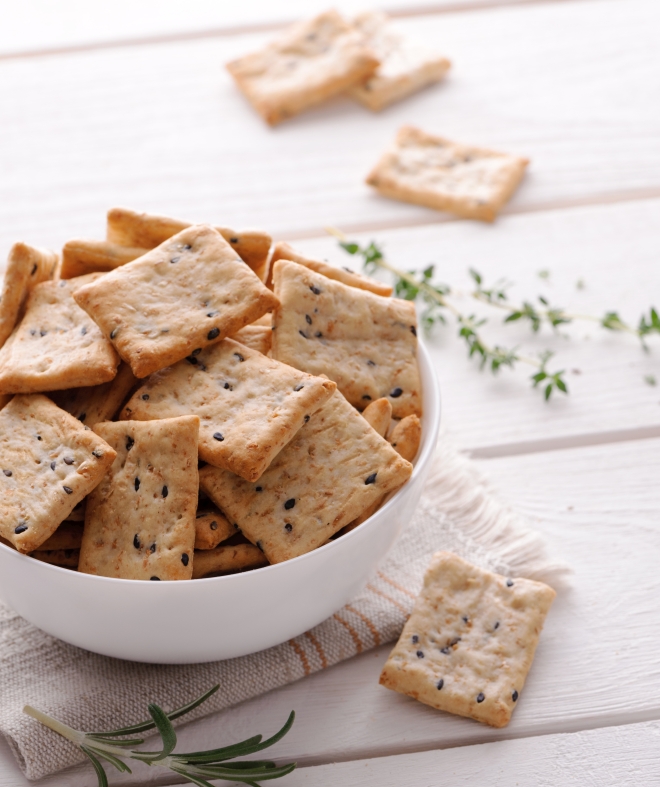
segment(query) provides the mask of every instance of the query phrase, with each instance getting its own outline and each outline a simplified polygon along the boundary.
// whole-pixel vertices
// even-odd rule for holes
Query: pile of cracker
[[[117,208],[108,212],[106,241],[78,239],[66,242],[61,255],[18,243],[11,249],[0,300],[0,532],[3,542],[39,560],[91,574],[127,579],[168,580],[199,578],[286,561],[317,548],[359,525],[410,477],[421,434],[421,404],[415,305],[392,297],[390,286],[301,255],[284,242],[273,245],[267,233],[201,225]]]

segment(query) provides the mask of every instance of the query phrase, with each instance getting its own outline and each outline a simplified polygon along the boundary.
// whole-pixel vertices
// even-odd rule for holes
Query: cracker
[[[353,21],[354,26],[363,36],[365,43],[374,53],[381,63],[372,76],[349,90],[348,94],[373,111],[378,111],[442,79],[450,67],[450,61],[404,35],[395,28],[384,13],[372,11],[358,15]]]
[[[267,287],[272,288],[273,270],[274,265],[278,260],[283,259],[295,262],[327,277],[341,282],[347,285],[372,292],[378,295],[389,297],[393,291],[392,287],[370,278],[354,272],[346,268],[338,268],[322,261],[306,257],[298,252],[285,242],[277,242],[274,247],[266,283]]]
[[[532,663],[545,617],[556,595],[548,585],[522,578],[510,579],[479,568],[448,552],[439,552],[434,555],[425,576],[423,589],[397,643],[383,669],[380,679],[382,685],[410,696],[433,707],[499,727],[508,724]]]
[[[248,539],[263,550],[269,562],[278,563],[308,552],[321,545],[375,500],[401,486],[410,476],[412,469],[336,390],[332,397],[310,420],[278,455],[256,483],[246,481],[231,473],[208,465],[200,470],[200,487],[241,530]]]
[[[258,325],[251,324],[244,327],[231,337],[234,340],[249,348],[266,355],[270,352],[272,341],[272,326]]]
[[[40,550],[30,553],[30,557],[56,566],[74,569],[78,567],[80,553],[80,549],[59,549],[57,550]]]
[[[117,456],[108,473],[88,498],[79,567],[80,572],[110,577],[146,580],[179,580],[192,578],[195,520],[198,491],[197,446],[199,419],[193,415],[179,418],[148,422],[108,422],[97,424],[95,430],[115,448]]]
[[[385,437],[391,421],[392,407],[391,402],[386,398],[381,398],[370,403],[361,414],[370,425],[381,437]]]
[[[211,550],[195,552],[192,579],[198,579],[221,573],[236,572],[242,570],[258,568],[269,564],[260,549],[249,543],[240,543],[232,545],[223,545]]]
[[[282,36],[258,51],[228,63],[227,68],[242,92],[267,123],[274,125],[345,90],[371,75],[380,62],[363,43],[361,35],[348,24],[334,9],[293,26]]]
[[[416,357],[417,337],[415,308],[413,303],[399,299],[385,298],[328,279],[295,263],[281,260],[275,264],[274,280],[275,292],[282,305],[274,310],[272,357],[313,374],[325,374],[337,383],[339,389],[352,405],[362,409],[375,399],[386,397],[391,402],[395,418],[411,414],[421,415],[421,386]]]
[[[0,298],[0,348],[4,345],[20,318],[30,292],[38,284],[53,278],[58,261],[58,255],[54,252],[35,248],[19,242],[14,244],[10,250],[7,262]]]
[[[145,254],[149,249],[127,247],[105,241],[82,239],[74,239],[66,242],[62,250],[62,262],[59,274],[60,278],[65,279],[71,278],[94,272],[107,272],[115,269]]]
[[[91,428],[97,423],[108,420],[112,420],[132,390],[137,385],[137,381],[128,365],[121,362],[116,377],[110,382],[97,386],[81,388],[75,388],[52,393],[51,397],[57,405],[68,412],[85,425]]]
[[[238,257],[226,241],[210,226],[198,225],[184,230],[144,256],[105,275],[99,280],[74,292],[77,303],[90,314],[139,379],[176,362],[193,352],[236,332],[278,304],[276,298]]]
[[[80,288],[91,285],[100,274],[91,275],[63,281],[48,281],[37,285],[30,294],[24,317],[0,351],[0,393],[26,393],[50,391],[101,384],[114,379],[120,359],[111,344],[103,335],[95,323],[76,303],[73,297]]]
[[[77,504],[98,484],[115,457],[115,451],[104,441],[42,395],[17,395],[0,413],[0,534],[14,545],[20,552],[27,553],[38,549],[69,515]]]
[[[331,396],[336,386],[327,379],[314,377],[267,357],[232,340],[228,339],[152,376],[131,398],[121,413],[121,419],[147,420],[193,413],[200,418],[199,456],[202,460],[227,469],[250,481],[256,481],[274,458],[304,424]]]
[[[121,246],[153,249],[183,230],[193,226],[192,223],[154,214],[140,213],[124,208],[112,208],[107,213],[107,240]],[[237,230],[221,226],[213,226],[231,246],[239,256],[257,275],[261,275],[266,265],[272,240],[269,234],[256,230]]]
[[[208,502],[198,507],[195,522],[195,540],[194,544],[195,550],[212,550],[219,544],[237,533],[236,526],[229,522],[222,512],[211,503]]]
[[[519,185],[529,161],[524,158],[457,143],[431,135],[413,127],[406,126],[399,130],[395,143],[383,156],[365,181],[387,197],[454,213],[460,217],[492,221]]]
[[[405,459],[412,462],[417,454],[421,440],[421,422],[415,415],[411,415],[404,418],[394,426],[388,438],[388,440],[394,449]]]
[[[40,551],[68,550],[75,549],[80,549],[82,540],[83,526],[81,522],[75,522],[68,520],[62,522],[52,535],[44,542],[40,546]]]

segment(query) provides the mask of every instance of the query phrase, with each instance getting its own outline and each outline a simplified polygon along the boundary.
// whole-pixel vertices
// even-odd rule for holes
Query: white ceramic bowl
[[[237,657],[279,644],[310,629],[340,609],[361,591],[375,567],[388,551],[403,525],[411,519],[429,470],[440,422],[440,400],[438,386],[425,348],[420,344],[418,355],[422,381],[423,410],[423,435],[412,478],[390,500],[359,528],[320,548],[291,560],[250,572],[185,582],[150,582],[114,579],[78,573],[36,561],[0,543],[0,599],[38,628],[71,644],[112,657],[152,663],[195,663]]]

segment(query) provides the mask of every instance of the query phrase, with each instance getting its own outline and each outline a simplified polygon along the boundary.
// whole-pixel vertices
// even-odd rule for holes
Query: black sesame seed
[[[201,348],[196,348],[191,354],[192,356],[196,356],[200,354],[201,352]]]
[[[309,338],[305,333],[304,331],[300,330],[298,332],[303,338],[307,339]]]
[[[310,325],[312,324],[312,319],[309,315],[305,315],[306,322]]]
[[[182,249],[187,251],[192,249],[192,246],[189,244],[184,244],[182,247]]]
[[[139,477],[135,477],[134,484],[135,491],[138,491],[140,486],[140,481]]]
[[[245,360],[243,356],[239,353],[234,353],[234,356],[237,358],[239,362],[243,362]]]
[[[479,703],[483,702],[485,699],[485,695],[481,691],[477,696],[476,700],[478,704]]]
[[[225,382],[223,387],[227,390],[233,390],[233,386],[232,386],[227,382]]]
[[[133,438],[129,436],[127,436],[126,441],[126,450],[129,451],[134,446],[134,442],[135,442]]]
[[[65,485],[63,487],[64,491],[68,494],[72,494],[73,492],[73,490],[69,487]]]
[[[497,630],[499,628],[500,624],[500,623],[498,620],[494,625],[494,630]]]
[[[320,294],[321,292],[321,290],[315,286],[313,284],[311,287],[310,285],[310,290],[316,295]]]
[[[43,438],[39,435],[36,436],[38,441],[41,441],[42,439]]]
[[[460,642],[462,638],[460,637],[456,637],[449,642],[449,647],[452,647]]]
[[[221,432],[217,432],[213,434],[213,438],[218,441],[220,442],[224,441],[224,437]]]
[[[72,465],[74,462],[74,458],[72,457],[64,457],[64,460],[65,464],[70,465]]]
[[[293,528],[292,524],[288,523],[286,523],[284,527],[287,532],[291,532]]]
[[[146,401],[149,400],[150,397],[149,394],[144,394],[141,396],[142,400]]]
[[[412,642],[413,644],[417,644],[419,641],[419,636],[417,635],[413,635],[412,638]]]
[[[210,529],[214,531],[217,530],[218,526],[218,525],[217,521],[213,520],[210,524]]]
[[[309,422],[310,418],[310,415],[305,415],[304,417],[304,421],[305,423]]]
[[[116,328],[112,330],[110,334],[110,338],[111,340],[115,338],[117,334],[118,330],[118,328]]]
[[[208,332],[207,337],[208,340],[212,340],[216,338],[220,335],[220,331],[219,328],[215,327]]]
[[[162,489],[162,496],[163,498],[167,498],[169,491],[168,493],[168,488],[165,484]]]
[[[462,619],[465,624],[467,624],[469,621],[469,617],[467,616],[463,616]]]
[[[365,485],[367,485],[374,484],[376,480],[377,475],[377,471],[368,476],[365,481]]]
[[[87,332],[87,328],[86,326],[82,326],[81,331],[81,335],[85,336]]]
[[[104,455],[103,454],[102,452],[98,450],[94,450],[93,452],[92,450],[92,455],[96,458],[100,458]]]
[[[322,332],[318,331],[314,334],[316,338],[322,338],[323,335]]]
[[[362,399],[366,400],[370,400],[373,398],[370,395],[366,394],[362,396]]]
[[[153,543],[152,544],[149,548],[149,550],[151,554],[155,553],[156,549],[156,545],[157,544]]]
[[[398,387],[394,389],[389,394],[391,398],[397,398],[401,396],[403,392],[404,391],[400,388]]]
[[[3,471],[4,475],[8,477],[11,477],[13,474],[12,470],[6,469],[4,470]]]
[[[519,696],[519,694],[517,690],[514,690],[512,694],[512,698],[513,702],[516,702]]]
[[[86,412],[82,412],[78,417],[78,419],[82,424],[86,418]]]
[[[304,384],[299,384],[294,387],[294,392],[297,392],[303,389],[304,388]]]
[[[238,243],[239,239],[235,237],[231,238],[230,237],[230,242],[233,243]]]
[[[160,581],[160,578],[156,576],[153,576],[149,578],[151,579],[149,580],[154,581]]]
[[[56,461],[54,461],[50,463],[50,467],[53,472],[56,468]]]
[[[170,263],[174,264],[179,262],[180,261],[180,257],[178,256],[174,256],[176,257],[171,258]]]
[[[415,336],[417,336],[417,331],[415,326],[411,326],[410,329],[411,333]]]
[[[263,491],[263,487],[259,486],[258,485],[255,489],[256,492],[261,492]]]
[[[134,548],[139,549],[141,548],[141,545],[138,534],[135,534],[134,538],[133,543]]]
[[[424,658],[424,654],[423,651],[419,650],[415,652],[418,658]]]
[[[198,361],[199,360],[195,357],[193,356],[189,356],[185,359],[192,365],[197,365]]]
[[[189,557],[187,553],[183,553],[181,557],[181,561],[184,566],[187,566],[189,562]]]
[[[509,579],[507,579],[506,584],[507,587],[512,587],[514,584],[513,580]]]
[[[375,362],[371,360],[367,360],[367,365],[371,366],[375,366],[376,364]]]
[[[37,335],[37,331],[33,329],[29,331],[32,336],[36,336]]]
[[[295,505],[296,500],[293,498],[287,500],[284,504],[285,509],[288,510],[292,509]]]
[[[440,649],[440,652],[446,655],[448,655],[450,651],[449,647],[444,647]]]
[[[28,526],[24,523],[22,523],[15,527],[14,532],[16,534],[20,534],[28,530]]]
[[[31,271],[31,273],[32,277],[36,272],[38,268],[38,264],[36,263],[35,262]]]
[[[40,330],[40,334],[43,338],[43,336],[47,335],[48,332],[46,330],[42,329]]]
[[[219,312],[217,311],[213,311],[206,314],[207,317],[211,318],[218,315]]]
[[[443,688],[444,684],[444,680],[442,679],[440,679],[436,685],[438,690],[440,690]]]

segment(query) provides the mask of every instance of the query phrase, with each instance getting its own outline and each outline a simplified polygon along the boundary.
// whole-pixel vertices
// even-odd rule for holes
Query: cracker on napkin
[[[236,527],[230,523],[221,511],[208,500],[198,507],[195,522],[195,550],[211,550],[237,533]]]
[[[277,242],[274,247],[271,257],[269,270],[266,285],[272,289],[273,272],[274,264],[281,259],[292,261],[334,280],[340,281],[346,285],[366,290],[385,297],[392,295],[393,289],[392,287],[369,277],[364,276],[349,269],[335,267],[325,262],[307,257],[298,252],[286,242]]]
[[[442,79],[450,67],[450,61],[398,31],[390,22],[388,17],[382,12],[372,11],[358,15],[352,23],[363,36],[365,43],[381,62],[374,74],[348,91],[351,96],[373,111],[377,111]]]
[[[74,279],[44,282],[33,288],[28,300],[25,315],[0,351],[0,393],[26,393],[52,391],[76,387],[97,385],[114,379],[120,359],[112,346],[92,319],[77,305],[73,297],[80,288],[93,284],[100,274],[92,274]]]
[[[272,357],[315,375],[324,374],[337,383],[338,388],[351,404],[362,409],[375,400],[385,396],[391,402],[394,417],[400,418],[410,414],[421,415],[421,385],[416,357],[417,339],[417,322],[414,304],[400,299],[384,298],[324,277],[295,263],[279,260],[274,267],[274,290],[280,304],[274,311]]]
[[[116,457],[108,473],[88,497],[79,566],[80,572],[110,577],[147,580],[178,580],[192,578],[192,570],[198,488],[197,447],[199,418],[190,415],[177,418],[147,422],[101,422],[93,429],[116,450]]]
[[[380,679],[382,685],[410,696],[433,707],[500,727],[508,724],[529,672],[546,615],[556,595],[554,590],[543,583],[521,578],[510,579],[479,568],[449,552],[440,552],[435,554],[425,575],[423,589],[397,643],[383,669]]]
[[[121,419],[142,420],[165,418],[192,413],[200,417],[199,455],[202,460],[227,469],[250,481],[256,480],[308,419],[329,399],[336,387],[334,383],[324,378],[315,377],[267,357],[228,338],[152,376],[133,395],[122,411]]]
[[[99,280],[76,291],[74,296],[78,304],[89,313],[113,343],[121,357],[130,365],[136,377],[141,378],[178,361],[195,351],[234,333],[276,306],[276,298],[238,257],[231,247],[211,226],[197,225],[184,230],[144,256],[105,275]]]
[[[94,272],[108,272],[136,259],[146,253],[149,249],[127,247],[106,241],[102,241],[83,239],[73,239],[64,244],[62,251],[62,261],[60,269],[60,278],[68,279]]]
[[[24,308],[30,292],[37,284],[53,278],[58,262],[58,255],[54,252],[35,248],[20,242],[14,244],[10,250],[7,262],[2,288],[0,292],[0,348],[4,344],[16,325]]]
[[[334,10],[329,10],[310,20],[296,24],[282,36],[258,51],[228,63],[227,68],[240,89],[267,123],[274,125],[345,90],[373,73],[379,62],[364,44],[361,35]]]
[[[367,183],[375,188],[384,196],[454,213],[461,217],[492,221],[520,183],[529,162],[525,158],[453,142],[443,138],[427,134],[417,128],[406,126],[399,130],[394,145],[386,152],[366,179]]]
[[[276,457],[257,482],[248,482],[229,472],[208,465],[200,470],[200,487],[254,545],[259,546],[272,564],[306,553],[325,543],[332,535],[357,516],[373,501],[401,486],[413,470],[336,390],[332,396]]]
[[[115,451],[102,439],[44,396],[36,395],[16,395],[7,406],[0,411],[0,535],[12,543],[18,551],[25,553],[38,549],[56,530],[78,504],[99,482],[115,458]]]
[[[192,223],[155,214],[140,213],[124,208],[112,208],[107,213],[107,241],[121,246],[153,249],[180,232],[192,226]],[[221,226],[213,227],[231,246],[238,255],[257,275],[261,275],[268,259],[271,243],[271,236],[260,230],[237,230]]]

